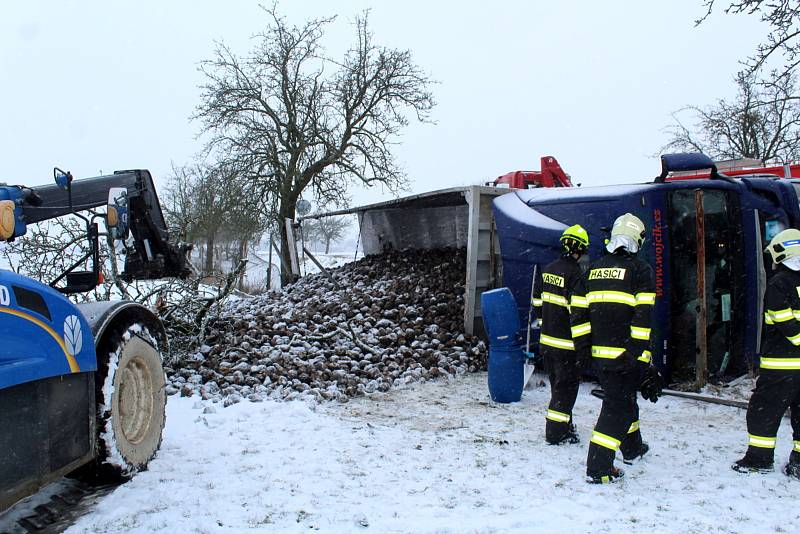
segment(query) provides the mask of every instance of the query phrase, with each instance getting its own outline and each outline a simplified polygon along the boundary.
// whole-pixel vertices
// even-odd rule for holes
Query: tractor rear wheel
[[[160,447],[165,420],[165,378],[160,355],[155,342],[145,328],[133,324],[120,336],[112,347],[102,380],[102,388],[99,392],[99,417],[98,422],[100,457],[101,464],[110,465],[119,475],[126,476],[144,469]]]

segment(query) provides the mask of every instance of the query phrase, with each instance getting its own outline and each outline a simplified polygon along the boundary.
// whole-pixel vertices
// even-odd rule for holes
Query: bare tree
[[[670,136],[669,142],[662,148],[662,152],[672,150],[702,151],[714,159],[756,158],[765,161],[790,161],[800,157],[800,105],[790,97],[795,94],[795,77],[792,73],[765,83],[759,81],[743,72],[736,77],[738,91],[736,97],[730,101],[719,99],[715,105],[704,108],[689,106],[672,114],[675,122],[664,129]],[[680,117],[691,115],[692,124],[688,125]]]
[[[174,166],[165,189],[165,214],[170,228],[187,240],[205,243],[204,272],[209,275],[214,269],[215,248],[223,234],[231,235],[231,227],[235,224],[242,224],[246,215],[257,221],[259,217],[258,212],[249,209],[254,203],[250,202],[238,173],[233,167],[223,164],[194,163],[183,167]],[[252,231],[248,230],[247,240],[251,239]]]
[[[315,252],[318,252],[317,245],[323,242],[323,237],[320,231],[319,219],[312,219],[310,220],[304,220],[301,227],[302,235],[305,241],[313,244]]]
[[[789,76],[800,63],[800,4],[795,0],[725,0],[723,11],[727,14],[739,14],[758,15],[761,21],[767,23],[770,28],[765,40],[759,44],[755,52],[745,63],[746,71],[749,76],[763,70],[771,59],[781,57],[783,64],[773,72],[772,77],[776,79]],[[717,0],[704,0],[703,4],[707,9],[705,15],[695,22],[699,25],[710,16],[718,2]]]
[[[194,242],[196,237],[194,234],[197,216],[196,179],[195,168],[191,165],[181,167],[173,163],[171,172],[167,177],[167,182],[161,199],[162,209],[170,234],[185,242]]]
[[[223,222],[223,234],[228,240],[236,243],[236,264],[240,260],[246,258],[249,245],[259,240],[267,228],[266,219],[259,209],[258,203],[253,201],[255,194],[252,190],[251,184],[239,180],[232,184],[229,190],[230,200],[226,215]]]
[[[345,205],[348,201],[347,190],[350,183],[383,184],[395,192],[406,185],[405,174],[392,156],[391,147],[410,116],[425,122],[435,103],[429,89],[431,81],[413,61],[410,52],[377,46],[369,29],[367,12],[354,19],[355,43],[339,61],[326,57],[321,42],[327,27],[336,18],[312,19],[299,26],[290,25],[273,7],[265,10],[269,18],[267,29],[255,37],[254,47],[249,55],[240,57],[223,44],[218,44],[214,57],[200,64],[207,81],[201,86],[202,100],[195,114],[211,137],[210,148],[218,150],[235,163],[254,186],[268,215],[281,229],[281,255],[288,265],[289,254],[283,222],[286,218],[294,219],[298,198],[308,187],[321,204]],[[292,281],[290,273],[283,272],[284,282]]]
[[[210,166],[204,166],[196,165],[196,185],[195,192],[197,201],[194,231],[197,236],[205,239],[205,254],[204,271],[207,275],[214,271],[214,256],[215,248],[230,201],[228,194],[229,179],[224,173]]]
[[[317,219],[312,219],[308,220],[303,223],[304,232],[308,239],[324,243],[325,250],[324,253],[328,254],[330,250],[330,244],[342,238],[350,225],[350,221],[345,217],[328,216]]]

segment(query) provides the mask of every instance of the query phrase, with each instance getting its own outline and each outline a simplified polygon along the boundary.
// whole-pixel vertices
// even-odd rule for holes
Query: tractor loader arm
[[[46,185],[30,188],[19,186],[2,186],[7,192],[6,196],[16,201],[17,227],[13,237],[24,235],[26,225],[56,218],[75,212],[99,207],[107,203],[110,188],[124,188],[127,192],[128,214],[133,246],[128,252],[122,277],[126,279],[151,279],[165,277],[186,277],[190,272],[186,256],[189,245],[169,243],[169,234],[151,174],[146,170],[123,170],[109,175],[71,180],[71,194],[59,184]],[[13,188],[17,191],[7,191]]]

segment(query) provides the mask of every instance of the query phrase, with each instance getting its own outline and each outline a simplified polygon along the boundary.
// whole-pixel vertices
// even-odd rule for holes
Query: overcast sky
[[[436,80],[434,125],[413,125],[406,130],[396,153],[410,177],[413,192],[477,183],[516,169],[539,169],[539,156],[554,155],[575,181],[590,185],[650,180],[660,170],[656,154],[666,140],[662,128],[670,122],[670,113],[687,104],[706,105],[735,93],[732,80],[740,60],[752,52],[767,31],[756,17],[716,15],[698,28],[692,22],[704,13],[700,0],[626,1],[543,1],[443,2],[407,0],[402,2],[295,0],[279,6],[290,20],[299,23],[309,17],[340,15],[329,31],[328,50],[335,56],[352,41],[352,16],[371,7],[371,26],[379,44],[412,50],[415,61]],[[254,1],[3,1],[0,9],[0,181],[33,185],[49,181],[54,164],[72,171],[78,178],[125,168],[148,168],[162,182],[172,163],[185,164],[199,151],[198,124],[189,119],[198,101],[200,77],[196,64],[211,55],[217,39],[243,55],[251,49],[251,35],[263,28],[268,19]],[[355,204],[381,200],[385,193],[375,190],[355,193]]]

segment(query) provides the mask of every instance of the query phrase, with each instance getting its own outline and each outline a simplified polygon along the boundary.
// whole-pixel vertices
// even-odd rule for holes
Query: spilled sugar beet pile
[[[463,300],[465,273],[465,250],[442,249],[433,251],[390,252],[369,257],[330,271],[338,286],[322,274],[308,276],[281,292],[231,302],[209,324],[206,343],[167,370],[169,394],[194,394],[229,405],[245,399],[258,401],[268,398],[288,399],[311,397],[317,400],[346,400],[350,397],[387,389],[403,384],[484,369],[486,364],[486,347],[478,338],[463,334]]]

